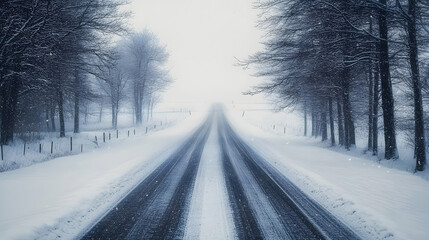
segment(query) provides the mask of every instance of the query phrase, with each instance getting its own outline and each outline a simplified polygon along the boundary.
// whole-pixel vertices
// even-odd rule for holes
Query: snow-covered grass
[[[266,132],[280,136],[304,136],[304,123],[303,114],[297,111],[287,110],[278,112],[274,111],[272,106],[268,104],[235,104],[228,107],[236,116],[248,123]],[[367,151],[367,131],[364,126],[356,126],[356,146],[349,151],[338,145],[331,148],[330,141],[322,142],[320,138],[317,139],[308,137],[308,142],[314,145],[349,155],[355,157],[364,158],[371,162],[382,166],[414,173],[416,162],[413,156],[414,149],[410,144],[407,138],[406,133],[398,131],[397,144],[400,158],[396,160],[384,160],[384,138],[382,130],[379,132],[378,143],[379,151],[377,156],[373,156],[372,153]],[[429,171],[415,173],[416,175],[429,180]],[[308,120],[307,127],[308,129],[307,136],[311,136],[311,117],[307,116]],[[335,123],[335,134],[337,134],[337,127]],[[335,135],[337,141],[339,136]]]
[[[124,113],[120,115],[118,132],[112,128],[109,114],[105,113],[101,123],[95,118],[89,118],[87,122],[81,124],[81,133],[73,134],[72,123],[67,123],[68,131],[65,138],[60,138],[58,133],[47,132],[31,133],[23,135],[10,144],[3,146],[3,162],[0,158],[0,172],[13,170],[49,160],[62,156],[73,155],[91,151],[97,148],[102,147],[108,144],[114,144],[118,141],[131,137],[146,135],[146,127],[148,132],[158,131],[172,126],[185,119],[190,116],[189,110],[180,111],[175,109],[162,108],[153,113],[153,117],[148,121],[137,127],[133,124],[132,115]],[[69,146],[72,137],[72,150]],[[105,135],[105,142],[103,142],[103,132]]]
[[[88,227],[101,217],[136,185],[150,173],[176,149],[180,146],[183,139],[190,135],[202,120],[204,113],[195,114],[173,127],[160,131],[123,139],[113,144],[108,144],[103,148],[95,149],[78,155],[61,157],[27,167],[0,173],[0,239],[71,239],[76,238]]]
[[[274,114],[268,111],[260,111],[252,115],[247,112],[243,118],[242,109],[230,107],[229,115],[234,126],[242,137],[260,154],[269,161],[305,192],[342,220],[347,223],[365,239],[426,239],[429,234],[428,224],[429,220],[429,183],[426,179],[427,173],[415,174],[411,171],[403,171],[407,161],[398,160],[394,162],[379,161],[365,155],[359,150],[348,152],[338,148],[331,148],[317,140],[302,136],[299,127],[293,125],[299,125],[302,121],[299,117],[291,113],[282,113]],[[291,129],[284,134],[283,129],[277,131],[271,127],[264,127],[260,125],[272,125],[276,120]],[[293,129],[299,129],[295,133]]]

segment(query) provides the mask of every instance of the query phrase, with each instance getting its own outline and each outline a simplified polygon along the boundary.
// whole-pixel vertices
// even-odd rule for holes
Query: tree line
[[[168,54],[157,38],[149,32],[131,33],[125,26],[127,12],[121,11],[121,6],[127,2],[120,0],[75,0],[71,1],[51,0],[4,0],[0,4],[0,144],[7,144],[12,141],[17,132],[41,130],[58,131],[61,137],[65,137],[65,123],[67,118],[74,118],[74,132],[79,132],[80,112],[87,112],[88,103],[109,101],[112,111],[112,126],[116,128],[120,105],[126,97],[133,98],[134,110],[137,124],[142,122],[142,108],[158,99],[158,93],[169,83],[168,72],[165,66],[168,59]]]
[[[397,137],[398,129],[412,136],[411,141],[414,147],[414,156],[416,160],[416,171],[423,171],[426,161],[426,146],[425,136],[429,119],[425,113],[428,109],[429,89],[427,82],[429,75],[429,68],[424,60],[428,60],[429,12],[429,5],[428,1],[412,0],[265,0],[258,2],[257,7],[261,10],[259,26],[267,31],[263,50],[253,55],[243,64],[256,66],[257,74],[264,81],[248,94],[265,93],[274,94],[279,101],[280,107],[294,106],[303,112],[305,125],[304,134],[307,135],[307,117],[311,118],[311,136],[321,135],[323,141],[330,139],[332,145],[338,143],[348,149],[356,143],[356,127],[363,127],[367,130],[368,150],[374,155],[378,155],[378,132],[382,129],[384,136],[384,159],[395,159],[399,157],[397,146]]]

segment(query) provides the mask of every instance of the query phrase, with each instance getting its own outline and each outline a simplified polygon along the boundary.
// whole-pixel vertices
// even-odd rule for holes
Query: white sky
[[[139,31],[145,28],[157,35],[162,43],[166,45],[170,55],[171,74],[174,82],[165,93],[163,97],[164,102],[190,103],[195,102],[200,103],[223,102],[261,102],[262,97],[243,96],[242,92],[250,89],[250,87],[258,83],[257,79],[250,76],[251,72],[233,65],[238,61],[234,58],[244,59],[261,47],[260,40],[261,32],[256,28],[257,10],[253,9],[251,0],[133,0],[129,6],[133,14],[129,23],[134,30]]]

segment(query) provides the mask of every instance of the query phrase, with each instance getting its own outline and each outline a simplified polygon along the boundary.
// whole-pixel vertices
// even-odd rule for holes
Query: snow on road
[[[241,113],[230,110],[229,115],[233,127],[238,130],[239,135],[262,156],[278,169],[305,192],[354,229],[365,239],[417,239],[425,240],[429,235],[429,181],[411,173],[381,166],[375,162],[322,148],[308,138],[287,135],[282,137],[265,132],[242,120]]]
[[[185,239],[235,239],[234,224],[231,209],[229,205],[224,176],[222,170],[222,161],[220,153],[217,124],[215,123],[212,127],[211,132],[204,149],[199,168],[189,212],[185,233]]]
[[[74,238],[105,213],[175,150],[179,147],[181,142],[189,136],[202,121],[203,114],[196,114],[176,127],[144,136],[127,139],[94,151],[74,156],[62,157],[21,169],[0,173],[0,239],[26,239],[39,238],[43,239],[64,238]]]

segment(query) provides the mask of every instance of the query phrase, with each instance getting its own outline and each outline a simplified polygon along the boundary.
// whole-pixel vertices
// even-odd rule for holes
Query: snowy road
[[[198,168],[199,163],[204,146],[210,131],[212,119],[210,117],[183,145],[183,146],[170,157],[141,183],[126,197],[85,235],[82,239],[169,239],[180,238],[183,234],[184,230],[183,226],[187,216],[190,199]]]
[[[258,155],[241,139],[235,133],[227,121],[222,109],[216,108],[204,123],[183,145],[144,180],[84,235],[82,239],[180,239],[184,238],[197,239],[217,238],[262,239],[360,239],[356,234],[318,204],[309,198],[284,176]]]

